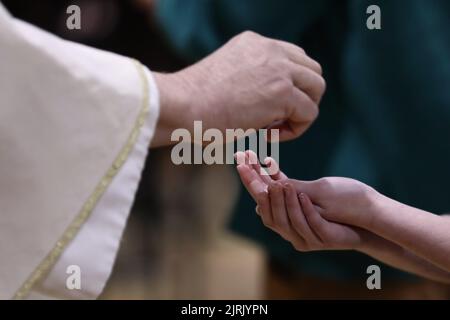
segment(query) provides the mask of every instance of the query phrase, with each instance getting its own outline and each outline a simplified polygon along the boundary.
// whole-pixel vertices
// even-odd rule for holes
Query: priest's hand
[[[161,109],[160,118],[152,145],[154,146],[170,144],[170,134],[176,128],[186,128],[192,132],[194,121],[201,120],[203,129],[216,128],[222,131],[239,128],[245,130],[252,128],[259,129],[268,127],[280,129],[280,141],[288,140],[298,137],[308,128],[318,115],[318,106],[325,89],[325,82],[321,75],[321,66],[305,54],[304,50],[292,44],[277,40],[269,39],[252,32],[245,32],[232,39],[221,48],[196,64],[173,74],[164,74],[154,73],[160,92]]]

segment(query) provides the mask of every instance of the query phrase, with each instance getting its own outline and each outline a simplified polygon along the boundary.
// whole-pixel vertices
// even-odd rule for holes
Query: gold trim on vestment
[[[142,64],[135,60],[135,63],[141,79],[143,92],[142,97],[142,106],[134,126],[125,146],[122,149],[111,166],[98,184],[93,192],[84,204],[81,210],[59,239],[56,244],[45,258],[36,268],[29,277],[14,295],[13,299],[25,299],[34,286],[47,275],[67,246],[75,237],[85,222],[90,216],[92,212],[99,200],[111,183],[113,179],[127,159],[135,144],[139,135],[141,128],[145,122],[149,109],[149,82]]]

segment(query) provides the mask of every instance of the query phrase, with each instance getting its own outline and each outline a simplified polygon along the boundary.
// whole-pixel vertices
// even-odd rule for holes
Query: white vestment
[[[100,294],[110,274],[156,124],[159,110],[158,93],[152,74],[143,66],[131,59],[64,40],[12,17],[0,3],[0,299],[19,298],[95,298]],[[81,274],[81,290],[66,285],[71,266],[79,267]]]

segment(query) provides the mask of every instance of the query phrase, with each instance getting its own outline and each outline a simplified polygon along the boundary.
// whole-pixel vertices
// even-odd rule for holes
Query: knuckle
[[[323,75],[323,68],[321,64],[319,62],[315,61],[316,63],[317,70],[320,75]]]
[[[328,177],[324,177],[317,180],[317,185],[320,190],[325,192],[330,190],[332,187],[332,182]]]
[[[259,35],[255,32],[251,30],[246,30],[241,33],[243,35],[241,36],[250,37],[254,37]]]
[[[311,104],[310,111],[306,120],[310,122],[312,122],[316,120],[318,118],[319,114],[319,108],[317,104],[316,103],[312,103],[314,104]]]
[[[283,58],[275,57],[274,58],[273,53],[268,53],[266,57],[265,64],[265,65],[274,76],[283,77],[281,78],[286,78],[287,74],[288,74],[287,70],[289,70],[289,67],[287,63]]]
[[[306,55],[306,53],[304,49],[302,47],[298,46],[297,47],[298,49],[301,54]]]
[[[320,76],[318,81],[318,85],[322,96],[325,91],[327,86],[325,79],[321,76]]]
[[[271,96],[278,99],[278,98],[282,97],[283,98],[287,97],[291,95],[293,91],[293,85],[291,81],[287,78],[282,76],[278,76],[273,80],[268,89]]]
[[[278,84],[274,84],[273,88],[271,90],[272,96],[273,94],[272,98],[277,100],[278,104],[281,101],[288,101],[292,94],[293,89],[289,82],[287,81],[279,81],[279,83]],[[288,108],[292,109],[296,106],[290,105],[285,105],[286,108]]]
[[[255,32],[250,30],[247,30],[242,32],[236,36],[234,37],[238,39],[244,39],[242,40],[249,41],[261,37],[260,35]]]

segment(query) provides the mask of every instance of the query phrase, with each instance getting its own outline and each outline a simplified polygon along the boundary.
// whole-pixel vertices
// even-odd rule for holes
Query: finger
[[[302,65],[309,68],[318,74],[322,76],[322,68],[320,64],[307,55],[303,49],[291,43],[285,42],[286,41],[276,40],[284,49],[289,59],[293,62],[297,64]]]
[[[249,175],[255,179],[259,179],[262,183],[267,184],[267,181],[254,169],[254,165],[252,165],[252,163],[256,163],[259,165],[256,154],[252,151],[248,153],[249,149],[245,152],[240,152],[240,151],[235,153],[235,158],[237,159],[237,163],[239,164],[243,164],[247,165],[252,172]]]
[[[290,223],[287,215],[285,203],[284,198],[283,188],[281,184],[277,182],[269,184],[269,195],[272,213],[274,228],[285,240],[290,240]]]
[[[287,183],[284,189],[285,191],[286,205],[288,216],[293,228],[297,234],[301,236],[308,244],[313,245],[320,243],[320,239],[316,236],[308,224],[301,207],[295,190],[291,184]]]
[[[296,64],[292,64],[290,69],[293,80],[294,85],[299,89],[304,92],[317,104],[321,103],[320,102],[326,87],[326,83],[324,79],[319,75],[310,69],[300,65]]]
[[[273,218],[270,201],[269,194],[267,193],[263,193],[259,194],[256,200],[258,209],[257,212],[261,218],[265,226],[271,229],[276,232],[277,232],[273,227],[274,225]]]
[[[243,164],[238,166],[237,168],[242,181],[245,187],[257,204],[258,209],[257,212],[260,216],[264,223],[267,227],[272,228],[273,222],[271,210],[269,197],[267,191],[267,186],[253,176],[252,171],[248,165]]]
[[[317,117],[319,113],[319,109],[316,102],[313,101],[306,93],[295,87],[294,87],[290,96],[285,99],[288,106],[289,112],[287,119],[284,121],[275,123],[267,128],[271,130],[276,129],[280,130],[278,138],[281,141],[287,141],[296,138],[305,132],[311,125]],[[272,135],[271,137],[270,142],[272,139]]]
[[[241,151],[237,151],[234,155],[234,157],[236,161],[237,165],[246,164],[245,160],[246,158],[246,157],[245,153]]]
[[[273,180],[284,180],[289,178],[279,169],[279,166],[276,160],[271,157],[267,157],[264,159],[264,163],[268,168],[267,172],[268,172]]]
[[[318,236],[322,241],[322,242],[326,242],[330,224],[327,220],[323,219],[319,212],[315,208],[308,196],[304,193],[301,193],[299,197],[306,219],[308,223],[312,229]]]
[[[260,193],[267,193],[267,185],[263,183],[252,169],[248,165],[242,164],[237,166],[237,169],[242,182],[247,190],[253,198],[256,201]]]
[[[271,180],[264,179],[262,174],[260,174],[260,168],[261,170],[257,156],[254,152],[250,150],[246,150],[244,153],[244,160],[248,167],[253,171],[252,174],[255,178],[255,179],[259,179],[262,183],[268,184]]]
[[[318,181],[318,180],[311,181],[297,180],[293,179],[289,179],[289,181],[294,187],[298,195],[299,194],[304,193],[308,195],[309,198],[313,201],[316,206],[323,208],[323,207],[322,203],[325,196],[321,191]]]
[[[267,173],[261,166],[257,157],[256,153],[251,150],[248,150],[245,152],[250,162],[249,162],[251,166],[255,171],[256,173],[264,183],[269,184],[272,180],[270,176]]]

